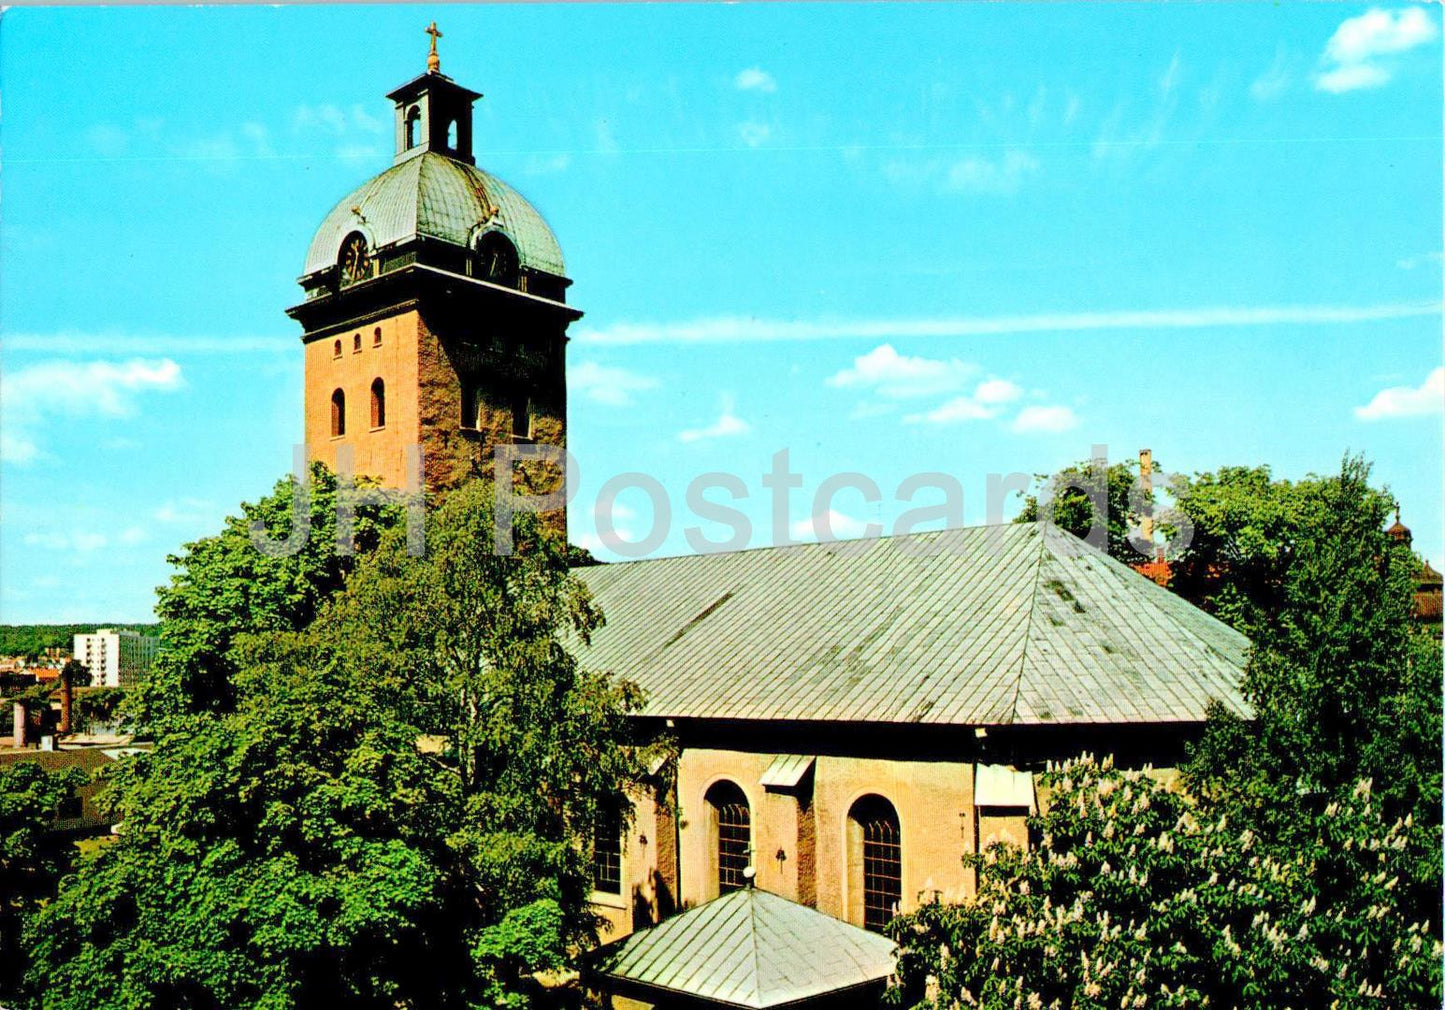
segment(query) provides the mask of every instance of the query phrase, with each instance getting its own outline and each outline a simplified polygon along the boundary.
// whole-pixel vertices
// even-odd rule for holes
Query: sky
[[[578,467],[569,532],[603,557],[680,553],[730,537],[687,499],[699,474],[731,473],[734,485],[705,495],[748,516],[754,544],[819,536],[891,531],[902,514],[950,493],[915,475],[946,473],[962,492],[961,522],[996,520],[1018,510],[1017,495],[989,504],[1000,475],[1049,473],[1104,448],[1112,462],[1149,447],[1168,473],[1265,464],[1283,479],[1336,471],[1346,451],[1366,454],[1434,566],[1442,565],[1442,44],[1435,6],[1239,5],[775,4],[8,9],[0,20],[0,622],[148,620],[170,556],[285,475],[302,428],[300,328],[286,316],[311,234],[337,199],[392,163],[389,91],[424,70],[429,20],[440,23],[442,71],[477,91],[477,161],[529,197],[559,236],[583,318],[570,329],[568,439]],[[778,505],[763,478],[783,449],[797,484]],[[619,491],[605,543],[594,513],[608,481]],[[637,476],[650,478],[671,514],[666,525]]]

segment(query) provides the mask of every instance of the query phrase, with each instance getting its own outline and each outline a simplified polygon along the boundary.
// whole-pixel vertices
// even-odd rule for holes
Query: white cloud
[[[1024,408],[1010,425],[1015,432],[1024,433],[1061,433],[1077,426],[1078,421],[1072,410],[1066,406],[1044,406],[1032,405]]]
[[[738,72],[734,82],[737,89],[744,91],[756,91],[770,93],[777,91],[776,81],[768,72],[758,67],[751,67]]]
[[[1182,69],[1179,54],[1175,52],[1167,69],[1161,77],[1159,85],[1161,92],[1167,95],[1175,89],[1182,77]]]
[[[326,133],[336,137],[341,137],[357,132],[375,134],[384,133],[387,124],[371,113],[361,104],[354,104],[349,112],[330,103],[318,105],[302,105],[295,110],[292,117],[292,130],[297,133]]]
[[[825,531],[823,522],[819,521],[822,517],[809,517],[791,523],[790,532],[793,539],[800,540],[848,539],[862,536],[868,531],[869,523],[838,511],[831,509],[827,513],[827,530]],[[830,531],[831,537],[826,536]]]
[[[854,360],[853,364],[826,379],[826,385],[837,388],[864,388],[888,398],[901,399],[946,393],[960,388],[977,370],[977,366],[955,359],[944,360],[901,355],[889,344],[883,344]]]
[[[609,406],[626,406],[633,403],[633,394],[654,388],[659,384],[655,378],[638,374],[624,368],[601,365],[596,362],[588,361],[569,369],[567,378],[569,386],[593,402]]]
[[[1321,57],[1322,69],[1315,79],[1316,88],[1333,94],[1382,86],[1392,78],[1390,62],[1382,59],[1433,41],[1437,34],[1436,25],[1423,6],[1401,8],[1393,11],[1376,8],[1342,22],[1328,41]]]
[[[98,532],[77,530],[67,533],[53,531],[47,532],[26,534],[22,541],[29,546],[38,546],[50,551],[72,551],[78,553],[89,553],[105,547],[110,540],[106,535]]]
[[[238,336],[182,335],[137,336],[121,334],[95,334],[62,332],[49,334],[21,333],[5,336],[5,349],[10,352],[40,352],[50,354],[101,353],[119,355],[159,355],[180,357],[196,355],[260,353],[295,354],[298,342],[295,338]]]
[[[119,158],[128,151],[130,137],[127,131],[112,124],[97,124],[86,131],[86,138],[91,145],[103,158]]]
[[[1366,406],[1355,408],[1354,413],[1358,419],[1368,421],[1433,414],[1440,413],[1445,402],[1445,366],[1433,370],[1419,387],[1403,386],[1389,387],[1378,392]]]
[[[741,435],[751,431],[751,425],[736,415],[730,398],[725,397],[721,413],[718,419],[711,425],[701,428],[683,430],[678,436],[679,440],[684,443],[692,443]]]
[[[1040,166],[1038,160],[1024,151],[1013,150],[1006,152],[997,162],[978,156],[967,157],[950,167],[943,187],[950,192],[998,195],[1007,195],[1017,192],[1024,179],[1036,174]]]
[[[566,170],[571,165],[571,155],[565,151],[546,155],[535,154],[528,157],[523,169],[524,173],[531,176],[557,174]]]
[[[999,416],[1003,405],[1020,397],[1023,392],[1019,386],[1007,380],[996,378],[991,378],[979,383],[971,394],[952,398],[931,411],[907,415],[904,419],[906,423],[946,424],[991,419]]]
[[[182,385],[181,368],[171,359],[152,361],[134,359],[123,363],[107,362],[50,361],[7,371],[0,379],[0,459],[12,463],[24,463],[41,455],[36,433],[49,415],[123,417],[134,413],[137,394],[149,391],[173,391]]]
[[[162,504],[154,513],[154,518],[161,523],[194,525],[219,519],[219,512],[216,506],[209,500],[187,497],[179,500],[170,500]]]
[[[1442,307],[1440,301],[1365,305],[1226,306],[1180,309],[1097,311],[1009,316],[977,316],[906,318],[836,318],[788,320],[733,316],[711,317],[675,322],[622,322],[600,329],[582,327],[575,333],[580,344],[617,346],[652,343],[678,344],[853,339],[895,339],[915,337],[958,337],[1028,333],[1150,329],[1191,329],[1242,326],[1343,324],[1406,318],[1439,317]]]
[[[758,147],[769,139],[772,131],[770,126],[766,124],[752,121],[739,124],[738,131],[740,138],[750,147]]]
[[[1425,253],[1417,256],[1401,258],[1395,262],[1398,268],[1406,270],[1413,270],[1419,266],[1433,263],[1438,264],[1442,259],[1442,253],[1438,251]]]

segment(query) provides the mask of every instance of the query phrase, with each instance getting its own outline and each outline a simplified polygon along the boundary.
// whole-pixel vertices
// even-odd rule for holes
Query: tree
[[[1048,809],[1031,823],[1037,842],[1028,852],[1001,843],[968,861],[979,873],[976,901],[958,905],[933,903],[895,922],[892,932],[902,945],[895,1004],[932,1006],[1096,1008],[1203,1005],[1266,1010],[1286,1006],[1439,1006],[1441,946],[1428,923],[1399,914],[1397,886],[1420,855],[1405,823],[1384,818],[1364,781],[1315,814],[1315,831],[1307,847],[1275,852],[1253,830],[1142,772],[1119,770],[1086,757],[1041,776]],[[1317,871],[1328,861],[1350,885],[1344,891],[1323,887]]]
[[[599,811],[619,808],[645,767],[627,715],[637,702],[635,690],[577,667],[564,646],[601,621],[583,586],[566,571],[564,545],[528,514],[517,517],[514,556],[493,556],[489,489],[473,485],[455,492],[427,518],[427,555],[408,555],[403,530],[388,529],[308,627],[239,634],[225,652],[232,701],[117,768],[113,803],[123,825],[118,842],[88,859],[29,934],[48,1009],[139,1006],[218,1007],[461,1008],[520,1004],[529,972],[558,965],[577,942],[590,939],[588,842]]]
[[[54,837],[53,832],[59,806],[84,782],[84,776],[76,769],[48,773],[37,761],[23,760],[0,767],[0,1001],[16,1000],[27,961],[21,939],[23,927],[45,902],[55,895],[61,876],[69,870],[75,849]]]
[[[1086,538],[1098,520],[1095,498],[1101,495],[1107,504],[1107,514],[1104,518],[1107,552],[1116,559],[1132,566],[1154,560],[1143,554],[1130,542],[1131,520],[1146,502],[1153,504],[1152,494],[1146,499],[1136,488],[1138,464],[1132,460],[1101,467],[1096,461],[1084,461],[1065,468],[1052,476],[1040,474],[1035,476],[1045,487],[1044,500],[1052,502],[1052,523],[1078,537]],[[1040,517],[1040,495],[1028,495],[1015,523],[1036,522]]]
[[[133,694],[134,713],[140,732],[190,731],[189,716],[228,710],[234,703],[232,680],[236,672],[233,644],[245,633],[302,629],[309,624],[329,597],[339,590],[361,556],[376,546],[383,531],[401,523],[401,509],[365,504],[356,507],[354,553],[337,550],[337,478],[321,463],[312,464],[301,496],[291,476],[278,482],[271,493],[253,504],[243,502],[240,515],[228,517],[221,533],[185,545],[184,553],[167,558],[177,570],[167,586],[158,587],[157,614],[162,618],[160,652],[148,676]],[[307,533],[292,553],[268,554],[258,549],[252,535],[252,524],[261,523],[268,537],[284,541],[298,525]],[[296,525],[294,512],[298,501],[304,506],[304,521]]]
[[[1416,562],[1408,549],[1383,533],[1391,500],[1369,485],[1370,468],[1362,459],[1346,458],[1338,477],[1315,483],[1308,512],[1329,520],[1298,529],[1291,541],[1287,565],[1269,591],[1279,602],[1251,622],[1256,634],[1241,690],[1257,717],[1248,722],[1215,710],[1189,767],[1192,788],[1216,798],[1236,820],[1287,846],[1313,832],[1312,809],[1360,779],[1369,779],[1386,817],[1409,817],[1421,862],[1403,881],[1399,901],[1411,916],[1427,916],[1438,928],[1441,878],[1441,651],[1438,637],[1420,632],[1411,619]]]

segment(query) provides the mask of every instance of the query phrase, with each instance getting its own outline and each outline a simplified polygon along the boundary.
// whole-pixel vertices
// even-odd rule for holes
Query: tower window
[[[404,141],[404,150],[410,150],[416,146],[420,117],[420,109],[414,106],[406,112],[404,123],[405,136]]]
[[[521,396],[514,400],[512,407],[512,434],[519,438],[530,438],[532,433],[532,427],[529,401],[527,397]]]
[[[713,846],[716,861],[718,893],[722,894],[745,886],[747,881],[744,871],[751,863],[751,832],[750,809],[747,798],[739,786],[729,781],[719,781],[708,792],[706,798],[711,821]]]
[[[457,151],[458,131],[458,122],[453,118],[447,125],[446,144],[448,149],[452,151]]]
[[[617,895],[622,894],[622,827],[620,819],[614,810],[600,815],[595,826],[593,857],[593,886],[596,891]]]
[[[339,339],[334,342],[334,352],[333,356],[339,359],[342,355],[342,343]]]
[[[484,235],[477,244],[473,259],[472,275],[494,284],[515,288],[518,284],[518,256],[512,243],[503,235],[494,231]]]
[[[354,335],[353,340],[353,353],[359,353],[362,349],[362,341],[360,333]]]
[[[331,399],[331,437],[338,437],[345,434],[345,399],[344,392],[340,389],[336,389],[333,393]]]
[[[385,390],[382,378],[376,378],[371,385],[371,425],[372,429],[384,427],[386,422]]]
[[[382,331],[380,327],[374,329],[373,340],[373,346],[381,347],[382,341]]]
[[[882,932],[898,912],[901,899],[901,833],[896,811],[890,802],[876,794],[858,799],[850,811],[848,825],[850,917],[871,931]]]

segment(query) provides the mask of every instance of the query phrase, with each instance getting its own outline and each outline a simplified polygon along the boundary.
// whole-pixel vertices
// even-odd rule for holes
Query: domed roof
[[[320,225],[308,249],[304,275],[335,266],[345,236],[360,230],[373,251],[420,235],[466,247],[480,231],[499,230],[512,240],[522,267],[565,277],[565,268],[560,246],[547,224],[533,206],[507,184],[476,167],[430,150],[409,157],[364,183],[337,203]]]

